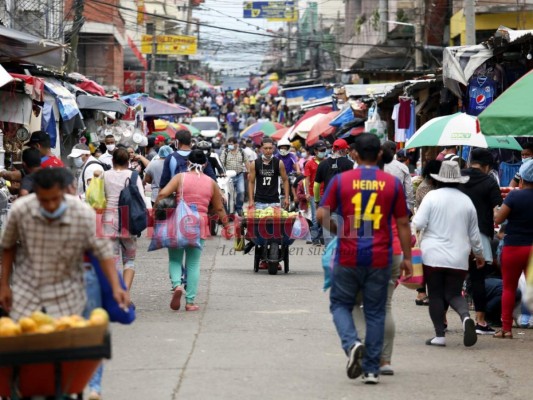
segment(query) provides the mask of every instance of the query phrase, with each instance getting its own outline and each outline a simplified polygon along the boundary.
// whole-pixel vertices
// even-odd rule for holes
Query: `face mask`
[[[177,153],[182,156],[184,157],[188,157],[190,153],[190,152],[188,149],[187,151],[183,150],[178,150]]]
[[[235,149],[235,145],[231,144],[229,145],[228,146],[228,150],[232,151],[233,150]]]
[[[301,152],[301,157],[304,158],[308,157],[307,156],[307,153],[303,152],[302,154]]]
[[[328,155],[332,154],[332,150],[331,149],[327,149],[326,151],[326,155]]]
[[[289,151],[284,149],[283,150],[279,150],[279,152],[281,156],[285,156],[289,154]]]
[[[76,168],[80,168],[82,167],[84,163],[81,157],[76,157],[78,158],[74,158],[73,162]]]
[[[114,145],[116,144],[108,144],[110,145],[106,145],[107,151],[111,153],[112,152],[114,151],[116,146]]]
[[[272,159],[272,155],[268,156],[267,156],[263,154],[262,157],[263,160],[266,161],[270,161]]]
[[[522,158],[522,162],[524,163],[533,159],[533,157],[525,157],[527,158]]]
[[[50,212],[46,210],[42,207],[38,208],[42,216],[46,218],[51,220],[55,220],[59,218],[64,214],[68,207],[66,202],[63,200],[60,205],[54,212]]]
[[[318,158],[324,158],[326,156],[326,152],[324,151],[320,152],[318,152],[317,155]]]
[[[203,151],[205,155],[209,155],[209,152],[206,150]]]

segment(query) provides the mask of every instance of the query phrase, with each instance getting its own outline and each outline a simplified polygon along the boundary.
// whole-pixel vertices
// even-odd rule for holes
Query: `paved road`
[[[424,341],[433,335],[427,307],[414,306],[414,293],[402,287],[396,290],[393,310],[397,323],[397,336],[393,359],[396,376],[382,377],[379,386],[366,386],[359,380],[348,380],[344,369],[346,361],[328,311],[328,297],[322,291],[322,273],[318,256],[312,254],[316,249],[300,241],[293,245],[298,254],[291,257],[291,272],[287,275],[270,276],[264,271],[255,274],[252,269],[252,257],[230,253],[231,242],[216,238],[208,243],[203,255],[198,302],[202,309],[197,313],[169,310],[170,291],[165,250],[146,254],[147,240],[141,240],[139,245],[138,270],[132,294],[138,313],[138,319],[131,327],[113,326],[113,360],[106,363],[104,378],[104,397],[109,400],[232,399],[414,399],[491,399],[503,395],[508,400],[529,398],[533,387],[531,372],[533,368],[533,331],[515,330],[515,339],[509,342],[482,336],[474,348],[463,348],[461,326],[456,314],[449,314],[450,331],[447,348],[435,348],[424,345]]]

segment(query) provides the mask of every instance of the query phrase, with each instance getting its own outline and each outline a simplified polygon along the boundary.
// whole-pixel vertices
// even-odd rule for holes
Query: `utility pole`
[[[193,0],[188,0],[187,11],[187,22],[186,24],[185,35],[189,37],[191,29],[191,24],[193,8]],[[189,60],[189,56],[185,54],[184,59],[185,59],[187,72],[190,73],[191,71]],[[199,30],[199,24],[197,27],[198,27]]]
[[[425,23],[425,0],[418,0],[418,21],[414,24],[415,34],[415,69],[419,70],[423,69],[423,54]]]
[[[156,86],[156,65],[157,47],[156,24],[154,19],[152,37],[152,51],[151,58],[150,79],[150,83],[149,94],[152,98],[155,96]]]
[[[84,0],[75,0],[74,4],[75,12],[72,28],[72,33],[70,41],[70,52],[67,63],[66,68],[66,72],[74,72],[78,70],[78,59],[77,54],[79,39],[79,32],[80,32],[84,22],[83,11],[84,13]]]
[[[464,0],[464,12],[466,23],[466,45],[476,45],[476,27],[475,4],[474,0]]]

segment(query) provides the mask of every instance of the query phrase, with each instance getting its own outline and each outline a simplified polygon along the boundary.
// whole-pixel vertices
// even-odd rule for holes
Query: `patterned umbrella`
[[[310,146],[315,144],[318,140],[320,136],[327,136],[331,134],[335,131],[335,127],[329,125],[332,120],[339,114],[339,111],[334,111],[327,114],[323,114],[323,116],[319,119],[311,129],[306,139],[306,144]]]
[[[247,128],[241,132],[241,137],[246,138],[251,134],[257,132],[263,132],[266,136],[270,137],[272,135],[278,130],[284,127],[283,125],[275,122],[266,121],[264,122],[257,122]]]
[[[176,123],[172,123],[170,124],[174,129],[179,130],[186,130],[190,132],[192,136],[196,136],[200,135],[200,130],[193,126],[188,124]]]

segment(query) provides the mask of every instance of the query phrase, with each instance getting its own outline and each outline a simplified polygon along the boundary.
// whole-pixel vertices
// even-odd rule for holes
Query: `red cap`
[[[160,135],[158,135],[155,139],[155,144],[159,144],[160,143],[165,142],[165,140],[166,140],[164,136]]]
[[[343,139],[336,139],[333,144],[333,148],[339,150],[349,149],[349,146],[347,142]]]

